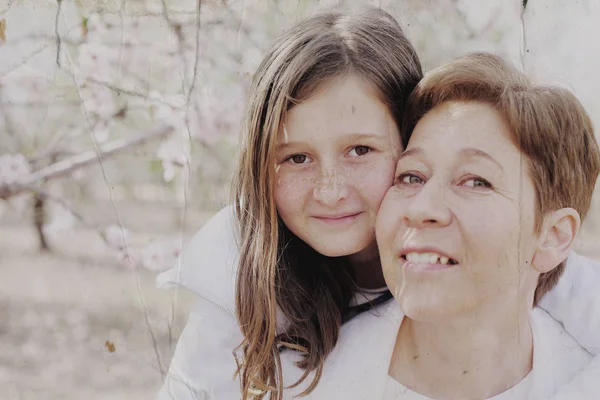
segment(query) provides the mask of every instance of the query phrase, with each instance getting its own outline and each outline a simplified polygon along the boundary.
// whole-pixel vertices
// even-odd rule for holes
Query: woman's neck
[[[497,310],[486,315],[474,316],[441,324],[416,321],[406,318],[400,327],[390,366],[389,374],[405,386],[421,394],[438,399],[457,398],[488,398],[504,392],[519,383],[532,370],[533,340],[529,320],[529,308],[522,311],[510,313]]]
[[[377,289],[387,286],[383,274],[377,244],[375,242],[365,249],[358,253],[350,255],[348,257],[354,271],[356,279],[356,283],[359,287],[367,289]]]

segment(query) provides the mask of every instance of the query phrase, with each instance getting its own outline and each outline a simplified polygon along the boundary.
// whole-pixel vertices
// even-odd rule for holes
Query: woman
[[[535,305],[559,280],[581,224],[588,210],[600,168],[600,154],[590,119],[581,105],[570,92],[555,87],[532,86],[523,75],[497,57],[482,53],[464,57],[433,71],[422,80],[409,99],[402,134],[406,149],[398,162],[394,186],[387,193],[378,214],[377,237],[385,279],[405,315],[400,324],[390,364],[386,399],[436,398],[547,399],[590,363],[592,356],[574,341],[556,321]],[[592,398],[581,394],[571,398]]]
[[[274,400],[284,398],[280,348],[292,348],[302,353],[300,380],[309,393],[317,386],[325,361],[340,339],[340,325],[366,309],[388,299],[374,236],[375,214],[388,188],[392,185],[395,163],[401,150],[398,128],[405,100],[422,76],[418,57],[395,20],[380,9],[356,15],[324,13],[297,24],[273,45],[254,77],[234,192],[235,211],[229,206],[209,221],[191,242],[179,265],[159,278],[159,284],[171,283],[188,287],[200,296],[180,340],[161,397],[190,398],[190,393],[206,393],[218,398],[249,398],[252,393],[269,393]],[[566,287],[579,284],[578,277],[589,273],[598,282],[598,272],[575,258],[577,271],[554,296],[561,296]],[[581,329],[577,339],[589,336],[591,345],[597,344],[588,324],[572,321],[570,331]],[[581,303],[596,297],[596,292],[581,291]],[[353,320],[348,326],[360,327],[366,317]],[[568,306],[577,307],[577,297]]]

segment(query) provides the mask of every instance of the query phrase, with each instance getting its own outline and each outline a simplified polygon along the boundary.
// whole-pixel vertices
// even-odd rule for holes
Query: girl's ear
[[[581,220],[578,212],[572,208],[562,208],[562,209],[549,213],[544,219],[539,237],[538,245],[532,261],[533,268],[540,273],[545,273],[550,271],[555,268],[568,257],[571,251],[576,237],[580,229],[581,224]]]

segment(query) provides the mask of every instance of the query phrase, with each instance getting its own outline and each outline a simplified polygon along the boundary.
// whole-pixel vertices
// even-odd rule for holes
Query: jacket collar
[[[347,400],[360,399],[379,399],[383,397],[390,362],[397,334],[403,315],[397,302],[393,298],[385,304],[361,314],[342,326],[338,342],[334,350],[326,359],[321,379],[314,391],[305,398],[309,399],[325,399],[342,398]],[[292,384],[302,375],[302,370],[293,364],[301,358],[297,353],[287,352],[282,354],[282,362],[285,386]],[[291,399],[303,391],[313,379],[312,372],[304,383],[298,388],[292,389],[284,398]]]

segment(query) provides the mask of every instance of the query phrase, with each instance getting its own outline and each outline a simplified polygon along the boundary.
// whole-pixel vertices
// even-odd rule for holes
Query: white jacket
[[[237,267],[239,233],[232,206],[228,206],[211,218],[188,244],[177,265],[157,278],[158,287],[181,286],[193,291],[199,297],[180,338],[164,384],[157,398],[161,400],[232,400],[240,398],[239,382],[233,378],[236,367],[233,351],[243,338],[235,317],[235,283]],[[322,378],[317,388],[308,398],[315,399],[376,399],[375,391],[384,389],[391,354],[389,344],[394,340],[401,311],[390,312],[392,302],[355,318],[342,327],[338,344],[327,360]],[[600,263],[572,253],[567,262],[567,267],[557,286],[543,298],[540,304],[552,317],[563,324],[566,331],[574,337],[581,346],[595,356],[594,360],[569,383],[563,386],[551,400],[600,399],[600,282]],[[287,352],[282,357],[285,383],[292,383],[301,371],[293,365],[294,352]],[[289,393],[289,398],[300,392],[302,388]]]

